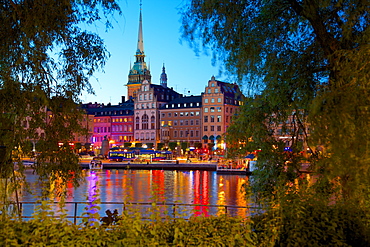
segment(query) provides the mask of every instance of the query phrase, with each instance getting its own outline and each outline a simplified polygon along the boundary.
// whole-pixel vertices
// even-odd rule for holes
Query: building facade
[[[243,99],[244,97],[240,90],[238,85],[224,82],[216,80],[214,76],[212,76],[211,80],[209,80],[204,92],[202,95],[203,107],[202,116],[203,114],[202,123],[202,132],[203,148],[208,148],[212,146],[216,149],[224,149],[224,142],[222,136],[226,131],[231,122],[233,116],[237,113],[239,106],[243,104]]]
[[[176,142],[179,144],[182,142],[188,142],[190,147],[194,147],[195,143],[201,143],[202,127],[202,96],[189,96],[187,97],[180,97],[173,100],[168,103],[160,108],[161,132],[161,137],[160,141],[167,146],[171,142]]]
[[[160,138],[160,120],[159,109],[164,106],[173,99],[181,97],[181,95],[170,88],[159,85],[152,84],[148,81],[144,80],[141,85],[141,88],[138,90],[137,97],[135,100],[134,114],[135,118],[134,135],[136,142],[147,143],[151,143],[154,145],[159,142]]]

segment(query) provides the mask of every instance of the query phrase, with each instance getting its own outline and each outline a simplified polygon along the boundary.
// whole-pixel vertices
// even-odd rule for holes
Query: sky
[[[162,66],[165,65],[168,81],[167,85],[175,90],[179,93],[186,95],[199,95],[203,92],[210,78],[214,75],[217,80],[225,81],[219,74],[219,67],[212,65],[212,59],[210,55],[202,54],[197,55],[189,45],[186,40],[182,39],[180,30],[181,24],[181,16],[179,12],[184,5],[184,0],[142,0],[142,18],[145,60],[150,69],[153,84],[159,84],[160,75],[162,72]],[[93,31],[103,38],[110,56],[104,68],[104,73],[95,73],[90,82],[96,94],[95,96],[90,94],[85,93],[80,97],[83,103],[96,102],[105,104],[110,103],[114,105],[121,102],[121,96],[126,96],[127,101],[127,90],[125,84],[127,83],[130,66],[130,62],[133,66],[137,46],[140,5],[140,0],[117,0],[122,10],[122,15],[114,15],[113,28],[106,32],[104,25],[94,27]]]

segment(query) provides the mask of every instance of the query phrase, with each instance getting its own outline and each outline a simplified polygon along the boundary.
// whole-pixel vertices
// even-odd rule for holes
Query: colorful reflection
[[[219,215],[226,213],[226,207],[214,207],[217,205],[231,205],[244,207],[248,205],[241,190],[243,184],[248,181],[248,177],[235,175],[219,175],[215,172],[207,171],[174,171],[152,170],[105,170],[96,172],[85,171],[85,182],[81,184],[78,188],[73,188],[72,184],[68,183],[65,189],[67,190],[67,202],[81,202],[88,201],[90,213],[95,213],[97,209],[97,199],[101,202],[149,203],[153,202],[162,203],[179,203],[183,204],[198,205],[193,207],[183,206],[182,210],[188,216],[192,215],[199,216]],[[101,204],[99,214],[104,215],[107,209],[118,209],[118,211],[124,210],[121,206],[105,204]],[[235,209],[227,208],[227,214],[245,216],[248,212],[244,209]],[[34,197],[24,192],[22,201],[35,201]],[[29,174],[26,179],[37,181],[35,175]]]

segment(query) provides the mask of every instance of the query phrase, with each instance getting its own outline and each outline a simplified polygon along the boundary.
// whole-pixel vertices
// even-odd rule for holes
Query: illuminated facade
[[[165,105],[160,109],[161,129],[161,134],[160,138],[161,142],[166,144],[167,146],[169,142],[185,142],[189,143],[190,147],[194,146],[195,142],[201,143],[201,139],[202,131],[201,133],[202,107],[202,96],[189,96],[187,97],[183,97],[177,98]]]
[[[209,143],[218,148],[222,148],[222,142],[223,144],[222,136],[230,125],[232,117],[236,114],[239,108],[243,103],[244,97],[240,90],[238,85],[219,81],[213,76],[208,82],[208,84],[205,88],[205,91],[202,95],[203,104],[202,119],[202,132],[203,148],[209,148]]]

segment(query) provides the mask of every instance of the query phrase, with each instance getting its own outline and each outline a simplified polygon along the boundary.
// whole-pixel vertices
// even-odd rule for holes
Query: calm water
[[[207,171],[175,171],[153,170],[112,170],[94,171],[84,170],[85,180],[78,188],[73,188],[72,184],[67,184],[63,189],[67,190],[66,202],[86,202],[86,204],[79,204],[77,210],[79,215],[88,210],[93,210],[90,208],[96,204],[96,199],[100,199],[100,202],[134,202],[145,203],[155,201],[165,203],[199,204],[207,206],[187,207],[181,207],[185,214],[189,216],[190,214],[215,215],[223,213],[225,209],[209,206],[212,205],[223,205],[248,206],[241,190],[241,187],[249,177],[237,175],[219,175],[215,172]],[[21,196],[21,201],[26,202],[36,201],[35,195],[39,195],[40,190],[38,186],[34,183],[37,179],[36,175],[33,175],[31,171],[27,171],[27,179],[32,185],[33,195],[23,192]],[[122,205],[112,204],[98,204],[102,207],[98,211],[100,215],[105,215],[104,211],[108,209],[112,210],[117,208],[120,213],[123,210]],[[228,208],[228,214],[242,216],[246,214],[246,209],[234,208]],[[30,205],[24,204],[24,215],[31,215],[33,210],[34,205]],[[75,204],[67,204],[66,208],[72,216]],[[55,193],[50,193],[50,198],[56,201],[60,200]],[[169,206],[162,211],[173,211]],[[144,212],[145,210],[142,205],[139,211]]]

